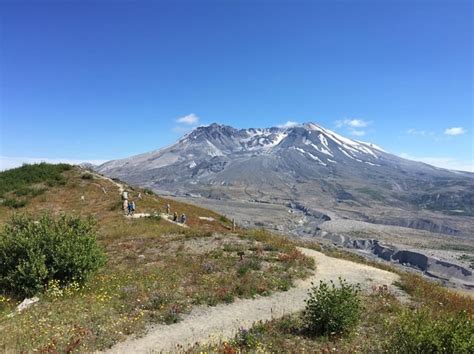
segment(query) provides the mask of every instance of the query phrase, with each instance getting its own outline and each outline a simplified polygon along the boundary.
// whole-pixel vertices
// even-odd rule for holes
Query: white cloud
[[[187,115],[176,119],[177,122],[180,123],[190,125],[194,125],[198,123],[199,121],[199,117],[193,113]]]
[[[466,133],[466,130],[462,127],[453,127],[445,129],[444,134],[447,135],[454,136],[461,135]]]
[[[351,135],[358,136],[362,136],[366,135],[366,132],[363,130],[361,130],[351,129],[350,132]]]
[[[25,157],[18,157],[0,156],[0,171],[18,167],[26,163],[30,164],[43,162],[52,163],[67,163],[76,165],[83,163],[91,163],[97,165],[99,165],[109,160],[99,160],[95,159],[95,160],[80,159],[60,158],[47,158]]]
[[[416,161],[422,162],[438,167],[451,170],[456,170],[463,171],[474,172],[474,160],[461,160],[456,158],[450,157],[423,157],[415,156],[405,153],[401,153],[400,157]]]
[[[371,122],[360,119],[343,119],[345,120],[340,120],[336,121],[336,127],[340,128],[342,127],[361,128],[367,127],[367,126],[371,124]]]
[[[299,123],[297,122],[291,121],[287,121],[286,123],[279,125],[276,126],[279,128],[288,128],[293,127],[299,125]]]

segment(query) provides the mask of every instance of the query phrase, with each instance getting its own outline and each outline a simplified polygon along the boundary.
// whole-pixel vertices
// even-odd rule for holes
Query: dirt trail
[[[95,173],[92,173],[94,176],[100,179],[106,180],[118,187],[119,193],[121,195],[122,195],[124,191],[124,185],[122,184],[117,182],[110,178],[99,174],[94,172]]]
[[[131,338],[111,348],[108,352],[113,353],[130,353],[173,352],[182,350],[197,342],[202,343],[233,337],[240,327],[248,328],[256,321],[282,317],[283,315],[296,312],[304,309],[307,293],[313,281],[316,285],[321,280],[337,280],[339,276],[351,283],[359,283],[365,288],[369,288],[375,285],[388,285],[390,290],[402,299],[406,299],[404,294],[391,284],[399,278],[396,274],[368,266],[340,259],[329,257],[317,251],[301,248],[300,250],[306,255],[314,258],[317,264],[316,272],[307,279],[298,281],[295,287],[286,292],[276,293],[267,297],[259,297],[255,299],[237,299],[233,304],[221,304],[214,307],[201,306],[195,308],[178,323],[170,325],[156,325],[149,330],[148,334],[140,338]]]
[[[172,223],[176,225],[184,228],[188,228],[188,225],[184,224],[179,222],[173,221],[171,216],[165,213],[160,213],[161,218],[166,221]],[[137,219],[142,218],[149,217],[152,215],[149,213],[135,213],[132,215],[124,215],[124,217],[129,218]]]

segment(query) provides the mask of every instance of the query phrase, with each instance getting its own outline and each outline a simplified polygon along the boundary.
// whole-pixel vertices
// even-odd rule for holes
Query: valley
[[[419,262],[394,261],[443,281],[446,285],[464,288],[474,287],[473,265],[471,259],[474,255],[474,173],[447,170],[400,158],[373,144],[349,139],[313,123],[307,123],[288,128],[242,129],[216,124],[197,128],[167,148],[120,160],[111,161],[95,168],[101,173],[149,188],[175,199],[221,212],[244,227],[260,227],[305,239],[313,239],[353,250],[369,257],[375,256],[372,248],[353,246],[375,240],[394,250],[402,250],[421,254],[417,259],[433,258],[433,262],[447,265],[441,267],[439,272],[431,273]],[[451,265],[460,269],[457,273],[451,272]]]

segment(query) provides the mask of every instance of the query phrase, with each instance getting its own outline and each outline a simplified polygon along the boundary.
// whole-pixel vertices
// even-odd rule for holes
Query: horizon
[[[287,2],[244,2],[220,3],[205,1],[175,3],[163,2],[137,4],[92,1],[85,4],[77,2],[27,1],[19,3],[7,1],[0,3],[2,39],[0,46],[0,170],[35,162],[101,162],[128,157],[168,146],[197,126],[217,122],[237,128],[265,128],[312,122],[351,139],[376,144],[394,155],[448,169],[474,172],[474,144],[472,41],[473,3],[468,1],[406,2],[388,2],[381,4],[370,1],[344,2],[317,1]]]
[[[294,127],[303,127],[310,124],[313,124],[337,135],[341,135],[340,134],[330,129],[323,127],[315,121],[309,121],[300,123],[290,122],[280,125],[265,127],[248,126],[250,127],[237,128],[227,124],[216,122],[204,125],[199,125],[184,133],[175,141],[169,145],[160,147],[160,148],[132,155],[110,160],[86,160],[62,158],[34,158],[28,157],[12,158],[0,156],[0,171],[2,171],[19,167],[25,164],[48,163],[56,164],[61,163],[67,163],[73,165],[91,164],[95,166],[99,166],[108,162],[115,160],[119,160],[144,154],[153,151],[157,151],[168,148],[178,143],[188,135],[199,128],[205,128],[214,125],[222,127],[230,127],[237,130],[260,129],[290,129]],[[344,136],[344,137],[352,140],[358,142],[371,145],[387,153],[392,154],[391,152],[371,142]],[[395,156],[410,160],[425,163],[437,167],[443,168],[432,163],[413,159],[408,156],[404,156],[401,154]],[[474,170],[461,170],[443,167],[446,169],[452,171],[469,172],[474,173]]]

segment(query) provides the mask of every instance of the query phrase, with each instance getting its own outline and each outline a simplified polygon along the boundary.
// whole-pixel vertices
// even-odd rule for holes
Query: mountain
[[[330,217],[348,218],[375,223],[403,226],[454,235],[461,234],[471,227],[472,219],[465,216],[474,216],[474,174],[443,169],[398,157],[373,144],[349,139],[313,123],[307,123],[287,128],[240,129],[218,124],[197,128],[169,147],[124,159],[106,162],[95,169],[101,173],[132,183],[177,196],[190,196],[208,198],[212,200],[249,201],[285,205],[318,218]]]

